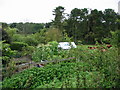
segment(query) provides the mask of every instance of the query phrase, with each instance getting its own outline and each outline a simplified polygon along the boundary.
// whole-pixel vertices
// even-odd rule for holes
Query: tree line
[[[45,34],[41,36],[44,36],[47,40],[48,41],[54,41],[52,40],[61,41],[65,41],[66,37],[71,39],[73,41],[77,43],[81,42],[83,44],[95,44],[96,42],[96,41],[100,43],[104,42],[106,43],[110,43],[110,39],[112,35],[111,32],[114,32],[120,30],[120,15],[119,15],[112,9],[105,9],[104,11],[100,11],[96,9],[93,10],[86,8],[83,9],[75,8],[72,10],[71,10],[70,14],[66,14],[65,12],[65,8],[62,6],[57,6],[53,11],[53,15],[56,17],[51,22],[45,23],[28,23],[30,22],[24,23],[15,23],[7,24],[3,23],[3,31],[5,27],[16,28],[16,32],[19,34],[25,34],[23,35],[34,34],[39,33],[44,31]],[[3,36],[4,38],[4,35]]]
[[[96,40],[97,41],[100,43],[102,43],[102,40],[103,42],[105,38],[110,38],[111,36],[111,31],[115,31],[120,29],[120,15],[117,14],[114,10],[110,9],[106,9],[103,11],[98,11],[97,9],[91,10],[86,8],[82,9],[74,8],[68,16],[67,19],[65,18],[64,7],[60,6],[58,7],[54,10],[54,12],[55,18],[53,22],[56,27],[62,30],[65,30],[67,33],[69,37],[73,37],[73,39],[75,42],[82,41],[84,43],[90,44],[94,44]],[[105,43],[110,43],[108,42],[107,42]]]

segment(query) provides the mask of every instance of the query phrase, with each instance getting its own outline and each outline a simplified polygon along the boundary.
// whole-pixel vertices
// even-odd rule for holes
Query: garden
[[[103,11],[99,11],[96,9],[90,11],[90,10],[86,8],[82,9],[74,8],[65,19],[64,7],[58,6],[53,11],[53,15],[56,17],[51,22],[45,23],[32,23],[28,22],[24,23],[20,22],[21,23],[0,23],[2,26],[0,32],[2,35],[2,39],[0,42],[0,52],[2,55],[0,56],[2,72],[2,79],[0,83],[0,87],[5,88],[30,88],[34,89],[38,88],[120,88],[120,16],[111,9],[106,9]],[[78,48],[73,48],[66,50],[58,48],[59,42],[75,42]]]
[[[35,62],[40,62],[39,60],[45,59],[50,60],[58,60],[63,58],[74,57],[76,58],[68,61],[64,61],[56,63],[50,63],[41,68],[39,67],[34,67],[30,69],[27,69],[20,73],[13,75],[9,78],[5,78],[3,82],[3,88],[7,88],[5,87],[12,88],[80,88],[78,87],[85,88],[114,88],[119,86],[120,85],[119,80],[119,65],[118,52],[118,48],[112,47],[103,52],[98,49],[94,49],[94,50],[87,48],[91,45],[80,45],[76,48],[75,48],[68,50],[61,50],[59,51],[56,46],[57,46],[56,42],[55,41],[51,43],[54,45],[49,46],[39,47],[33,54],[33,60],[35,60]],[[95,46],[101,47],[104,45],[97,45]],[[42,51],[42,55],[41,53]]]

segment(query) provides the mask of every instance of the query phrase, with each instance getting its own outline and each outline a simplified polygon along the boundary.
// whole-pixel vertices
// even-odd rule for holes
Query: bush
[[[45,38],[46,42],[55,41],[61,41],[62,39],[62,34],[60,30],[56,28],[50,28],[45,34]]]
[[[51,41],[53,42],[49,42],[48,45],[43,45],[38,47],[33,54],[32,57],[34,61],[47,60],[52,60],[61,58],[62,52],[60,51],[58,51],[58,43],[55,41]]]
[[[111,38],[107,38],[109,37],[103,39],[103,41],[104,43],[109,44],[110,44],[110,42]]]
[[[24,42],[25,38],[25,35],[17,34],[13,34],[12,39],[13,42]]]
[[[39,42],[38,41],[34,36],[35,35],[29,35],[27,36],[26,36],[23,42],[24,42],[31,46],[35,46],[38,45]]]
[[[6,66],[10,61],[10,59],[14,57],[15,54],[16,56],[16,51],[11,50],[10,45],[11,44],[7,44],[3,43],[2,46],[2,62],[3,66]]]
[[[28,45],[28,44],[21,42],[15,42],[11,43],[10,48],[13,50],[23,51],[22,50],[23,47],[27,47]]]
[[[30,46],[26,46],[28,47],[23,47],[22,50],[22,55],[26,55],[31,57],[33,52],[34,52],[35,48],[36,47]]]
[[[13,37],[13,34],[14,36],[17,32],[17,28],[12,28],[8,27],[6,30],[6,31],[11,38]]]
[[[51,45],[49,46],[52,51],[54,55],[58,54],[58,42],[54,41],[50,42],[47,43]]]
[[[120,30],[116,30],[115,32],[111,32],[112,36],[111,43],[117,47],[120,47]]]

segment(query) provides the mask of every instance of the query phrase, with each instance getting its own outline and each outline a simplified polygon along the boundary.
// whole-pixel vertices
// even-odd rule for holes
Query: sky
[[[109,8],[115,10],[115,12],[118,12],[118,3],[120,0],[0,0],[0,22],[12,23],[15,22],[24,22],[22,23],[26,22],[43,23],[52,22],[50,21],[54,20],[54,16],[52,11],[58,6],[63,6],[65,9],[65,13],[71,14],[70,13],[70,11],[75,8],[84,9],[82,8],[87,8],[96,9],[104,11],[104,10]]]

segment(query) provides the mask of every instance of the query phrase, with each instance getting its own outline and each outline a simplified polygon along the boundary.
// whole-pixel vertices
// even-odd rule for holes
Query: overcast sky
[[[0,22],[5,22],[9,23],[16,22],[29,22],[44,23],[49,22],[54,19],[53,12],[52,13],[53,9],[54,9],[58,6],[62,6],[66,9],[65,12],[69,14],[72,9],[76,8],[80,8],[80,9],[84,8],[88,8],[102,10],[110,8],[114,10],[116,11],[114,12],[118,12],[118,1],[120,1],[120,0],[0,0]]]

